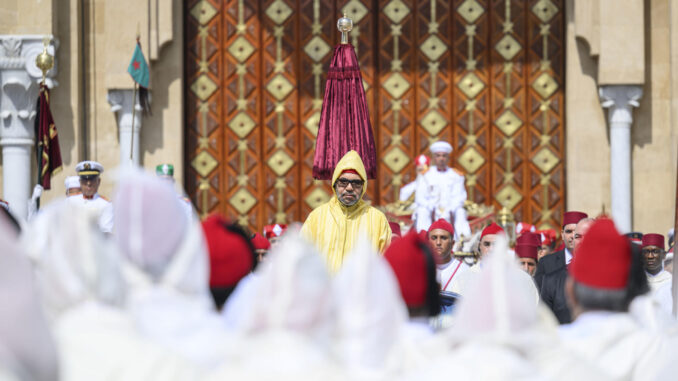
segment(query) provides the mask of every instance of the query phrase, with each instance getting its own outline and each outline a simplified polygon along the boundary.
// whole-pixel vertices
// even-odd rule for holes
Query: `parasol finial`
[[[341,44],[348,44],[348,33],[352,30],[353,26],[353,22],[352,19],[348,18],[346,13],[344,13],[343,17],[338,20],[337,25],[338,30],[341,32]]]

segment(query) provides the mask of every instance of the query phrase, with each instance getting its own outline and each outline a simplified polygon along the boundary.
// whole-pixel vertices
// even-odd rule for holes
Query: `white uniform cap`
[[[72,189],[75,188],[81,188],[79,176],[69,176],[65,178],[65,186],[66,190]]]
[[[76,165],[76,171],[79,176],[83,176],[98,175],[104,171],[103,167],[100,163],[93,161],[82,161]]]
[[[430,147],[430,151],[435,154],[436,153],[446,153],[448,154],[452,152],[452,147],[448,142],[442,141],[438,141],[433,143]]]

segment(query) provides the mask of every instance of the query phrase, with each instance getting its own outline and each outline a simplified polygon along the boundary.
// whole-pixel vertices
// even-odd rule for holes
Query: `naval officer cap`
[[[76,172],[80,178],[85,179],[92,179],[97,177],[104,171],[103,167],[100,163],[93,161],[84,161],[76,164]]]
[[[447,142],[443,141],[439,141],[432,143],[430,147],[430,151],[435,154],[436,153],[443,153],[450,154],[453,150],[451,145]]]

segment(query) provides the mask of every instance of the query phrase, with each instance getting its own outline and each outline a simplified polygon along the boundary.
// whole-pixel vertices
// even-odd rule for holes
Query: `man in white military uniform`
[[[417,205],[416,216],[416,231],[428,230],[433,220],[443,219],[454,224],[456,240],[461,236],[470,237],[471,233],[464,204],[467,197],[464,176],[448,166],[449,156],[452,151],[452,147],[448,142],[438,141],[431,145],[430,150],[433,155],[434,166],[425,173],[423,186],[417,189],[418,198],[422,201],[421,205]]]
[[[81,194],[68,197],[68,200],[89,210],[93,211],[98,218],[98,225],[102,232],[110,234],[113,230],[113,207],[110,201],[98,194],[98,189],[101,182],[100,175],[104,170],[102,165],[94,161],[84,161],[77,164],[76,171],[80,179]]]

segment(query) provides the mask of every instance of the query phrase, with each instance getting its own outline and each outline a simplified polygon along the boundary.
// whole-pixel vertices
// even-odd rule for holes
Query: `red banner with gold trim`
[[[49,90],[45,85],[41,84],[37,108],[37,112],[35,125],[36,147],[38,171],[38,182],[45,189],[51,189],[51,176],[57,173],[62,169],[62,161],[56,127],[51,112],[49,104]]]

